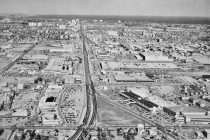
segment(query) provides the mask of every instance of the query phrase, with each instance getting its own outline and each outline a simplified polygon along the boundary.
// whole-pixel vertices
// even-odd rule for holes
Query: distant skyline
[[[210,0],[0,0],[0,14],[26,14],[30,15],[45,14],[45,15],[50,14],[63,15],[103,15],[136,16],[179,16],[202,17],[210,17]]]

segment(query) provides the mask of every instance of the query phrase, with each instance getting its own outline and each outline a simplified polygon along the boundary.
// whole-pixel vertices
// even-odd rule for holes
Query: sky
[[[56,14],[60,15],[64,14],[71,15],[116,15],[147,16],[185,16],[206,17],[210,17],[210,0],[0,0],[0,14],[27,14],[31,15],[42,14]]]

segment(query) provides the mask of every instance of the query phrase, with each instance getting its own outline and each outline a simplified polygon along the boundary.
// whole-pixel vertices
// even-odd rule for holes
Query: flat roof
[[[193,107],[184,105],[176,105],[178,106],[167,107],[170,109],[175,112],[191,113],[194,113],[192,112],[196,113],[199,112],[201,113],[204,112],[202,113],[207,112],[205,110],[197,107]]]
[[[119,68],[117,69],[124,68],[131,68],[146,69],[173,69],[178,68],[176,64],[172,63],[164,63],[160,62],[156,63],[150,62],[152,63],[146,62],[148,63],[140,63],[136,64],[134,63],[130,63],[114,62],[106,62],[102,61],[101,64],[102,64],[102,68],[105,69],[115,69]]]
[[[199,63],[204,64],[206,64],[210,65],[210,57],[201,55],[196,55],[198,56],[194,56],[193,59]]]

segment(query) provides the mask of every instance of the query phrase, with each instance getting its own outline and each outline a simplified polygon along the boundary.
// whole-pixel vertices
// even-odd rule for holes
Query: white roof
[[[147,75],[141,74],[135,74],[137,73],[127,74],[118,72],[118,73],[115,74],[115,78],[116,80],[127,81],[153,81],[153,80],[146,76]]]
[[[153,95],[153,96],[148,97],[149,100],[154,103],[161,107],[164,107],[175,106],[176,104],[172,102],[166,101],[160,97],[158,96]]]
[[[110,30],[106,32],[108,33],[108,34],[112,36],[117,36],[119,34],[117,33],[119,32]]]
[[[168,58],[168,57],[158,53],[158,54],[151,53],[153,54],[149,53],[145,53],[144,55],[146,59],[144,60],[149,61],[156,61],[156,62],[160,61],[164,61],[173,62],[173,59]]]
[[[113,69],[120,68],[143,68],[141,69],[154,68],[169,69],[179,68],[173,63],[160,63],[162,62],[156,63],[140,63],[137,65],[131,63],[127,64],[123,64],[122,62],[101,62],[102,66],[103,69],[107,69],[109,68]]]
[[[202,64],[210,64],[210,57],[206,56],[198,55],[199,56],[194,56],[193,59],[198,62]]]
[[[27,116],[27,110],[25,109],[17,109],[17,111],[16,109],[14,113],[12,113],[12,116]]]
[[[151,93],[150,95],[149,91],[147,87],[137,87],[139,88],[135,87],[128,87],[127,89],[137,95],[143,98],[151,96]]]
[[[47,87],[50,89],[61,89],[62,87],[56,84],[51,84]]]
[[[27,59],[48,59],[48,56],[46,55],[37,54],[35,55],[28,56],[28,55],[24,57]]]

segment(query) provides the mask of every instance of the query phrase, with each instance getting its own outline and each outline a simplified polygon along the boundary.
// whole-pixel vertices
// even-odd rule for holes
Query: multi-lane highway
[[[89,66],[89,62],[88,53],[86,47],[86,35],[84,33],[83,28],[82,30],[83,46],[84,61],[85,69],[85,76],[87,89],[87,93],[89,97],[91,104],[91,113],[87,123],[87,129],[91,128],[91,125],[93,125],[96,118],[97,106],[96,96],[94,86],[92,81],[91,78]]]
[[[86,43],[86,38],[83,30],[83,26],[81,23],[80,28],[81,37],[83,42],[83,49],[82,47],[83,53],[83,61],[85,73],[85,84],[86,88],[87,102],[87,108],[85,116],[83,120],[83,124],[80,126],[78,128],[76,132],[71,138],[71,140],[75,140],[82,136],[83,132],[86,131],[91,128],[91,124],[92,126],[96,117],[97,106],[96,99],[95,91],[92,80],[91,79],[89,67],[88,52],[87,54]]]

